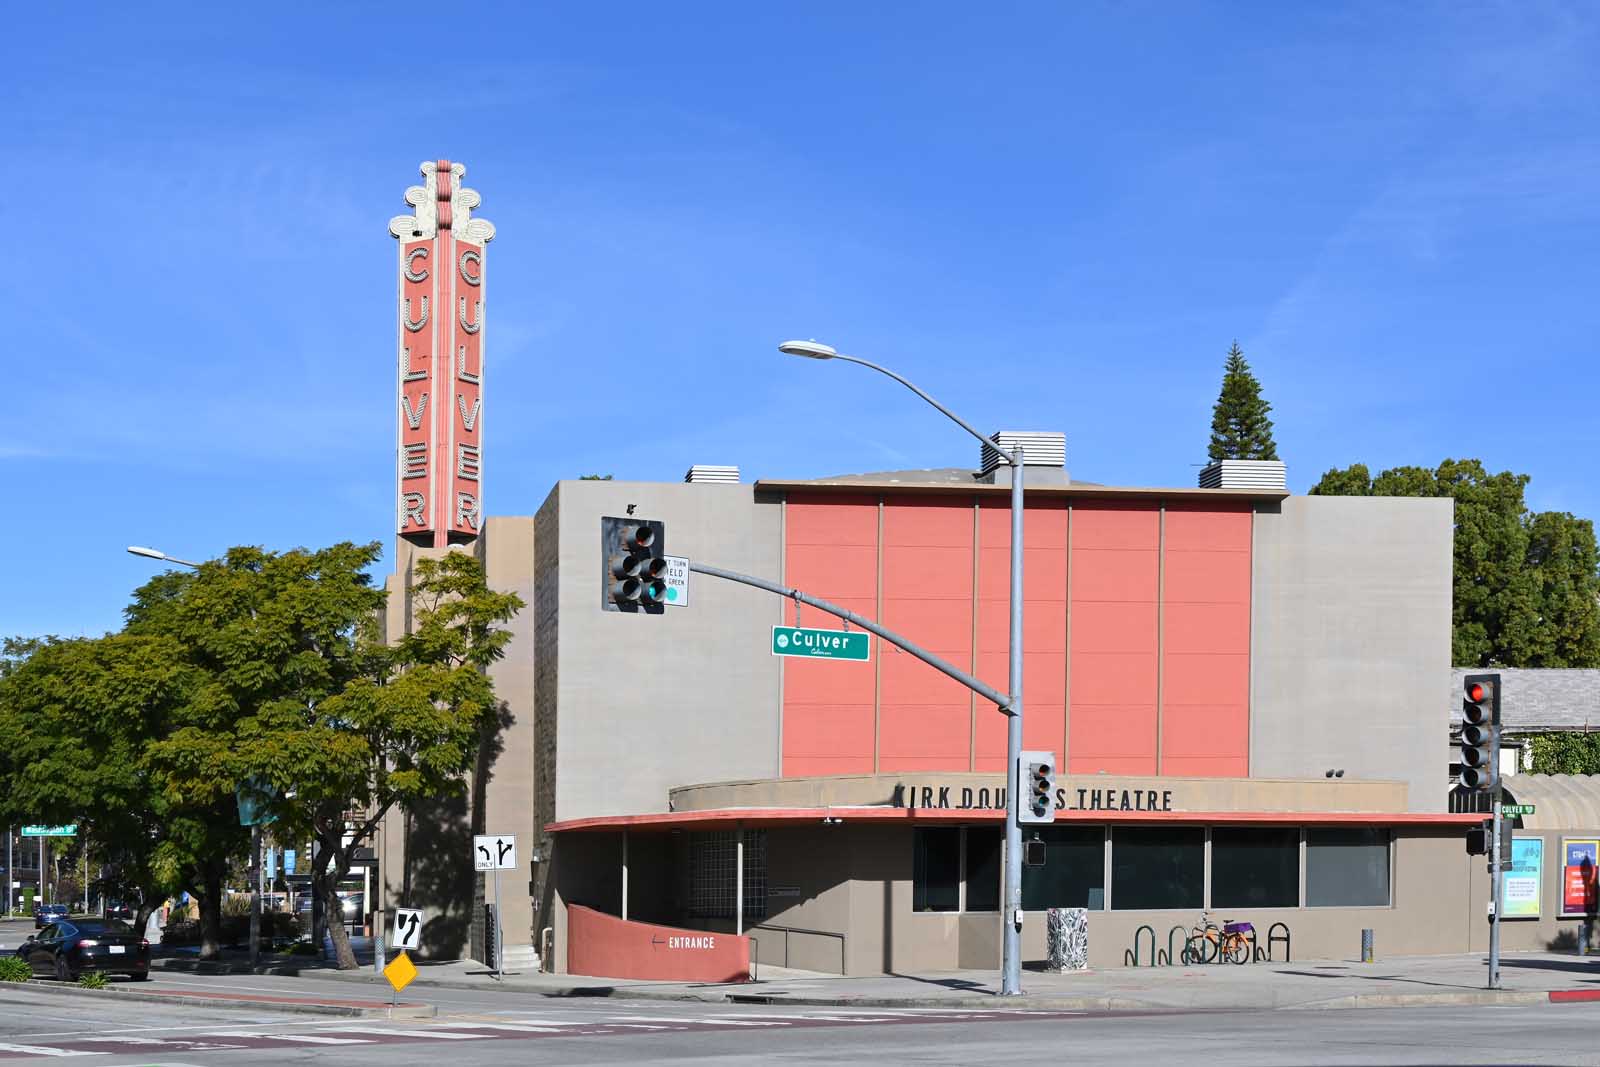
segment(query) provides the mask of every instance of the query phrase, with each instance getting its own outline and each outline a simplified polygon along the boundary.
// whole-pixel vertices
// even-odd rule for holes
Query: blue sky
[[[385,228],[424,158],[461,160],[500,234],[490,249],[485,435],[487,513],[531,514],[557,479],[595,472],[676,480],[691,462],[740,464],[748,479],[975,462],[976,445],[891,383],[856,368],[778,356],[778,339],[814,336],[899,369],[984,428],[1064,429],[1074,475],[1114,485],[1193,485],[1228,344],[1238,338],[1273,404],[1279,448],[1298,492],[1332,466],[1426,464],[1463,455],[1532,475],[1531,504],[1600,518],[1592,464],[1599,448],[1600,10],[1590,4],[433,4],[240,6],[35,5],[10,17],[3,136],[11,163],[4,211],[14,250],[0,266],[13,399],[0,426],[0,469],[13,501],[0,541],[0,633],[101,633],[152,566],[123,552],[133,542],[200,559],[242,542],[277,548],[392,537],[395,247]],[[659,411],[644,382],[667,383]]]

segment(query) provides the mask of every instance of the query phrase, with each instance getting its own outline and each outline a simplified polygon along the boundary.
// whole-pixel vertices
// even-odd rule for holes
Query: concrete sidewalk
[[[528,995],[868,1007],[1024,1008],[1091,1011],[1162,1012],[1484,1004],[1520,1004],[1600,1001],[1600,963],[1565,954],[1509,954],[1502,960],[1502,989],[1486,990],[1487,960],[1482,954],[1396,958],[1365,964],[1350,960],[1320,960],[1289,963],[1117,969],[1075,974],[1024,972],[1024,997],[999,999],[996,973],[972,971],[853,978],[762,969],[761,981],[738,984],[669,983],[538,974],[508,975],[499,982],[477,963],[422,963],[421,975],[407,992],[425,1001],[427,988],[498,990]],[[363,984],[382,983],[373,973],[319,970],[304,975]]]

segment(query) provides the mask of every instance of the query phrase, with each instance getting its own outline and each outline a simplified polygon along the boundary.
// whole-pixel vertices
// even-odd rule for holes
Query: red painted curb
[[[1548,992],[1549,1000],[1554,1003],[1594,1001],[1600,1001],[1600,989],[1575,989],[1571,990],[1556,990]]]

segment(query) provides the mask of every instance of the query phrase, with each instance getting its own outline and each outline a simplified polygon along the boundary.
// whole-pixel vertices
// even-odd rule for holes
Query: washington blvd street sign
[[[77,830],[77,824],[69,824],[56,826],[38,825],[24,825],[21,830],[21,835],[25,837],[31,837],[76,836]]]
[[[842,631],[784,626],[773,627],[772,651],[773,655],[865,662],[870,659],[870,634],[859,631]]]

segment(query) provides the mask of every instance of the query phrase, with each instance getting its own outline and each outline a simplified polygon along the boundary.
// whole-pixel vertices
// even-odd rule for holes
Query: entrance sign
[[[21,835],[25,837],[47,837],[60,836],[71,837],[77,835],[77,824],[65,824],[52,826],[46,825],[24,825],[21,830]]]
[[[689,557],[665,555],[663,558],[667,566],[665,578],[666,585],[665,606],[689,606],[689,586],[690,562]]]
[[[1527,838],[1515,837],[1512,841],[1510,866],[1502,871],[1501,919],[1538,918],[1540,914],[1542,875],[1543,839],[1539,837]]]
[[[422,922],[422,914],[421,910],[405,909],[396,909],[393,933],[393,944],[395,948],[403,950],[420,948],[420,938]]]
[[[870,661],[870,634],[859,631],[843,631],[778,625],[773,627],[772,655],[860,662]]]
[[[1596,870],[1600,857],[1600,839],[1562,839],[1563,861],[1561,915],[1566,916],[1594,914],[1596,910]]]
[[[481,835],[474,837],[474,870],[479,871],[486,871],[516,869],[515,835]]]

